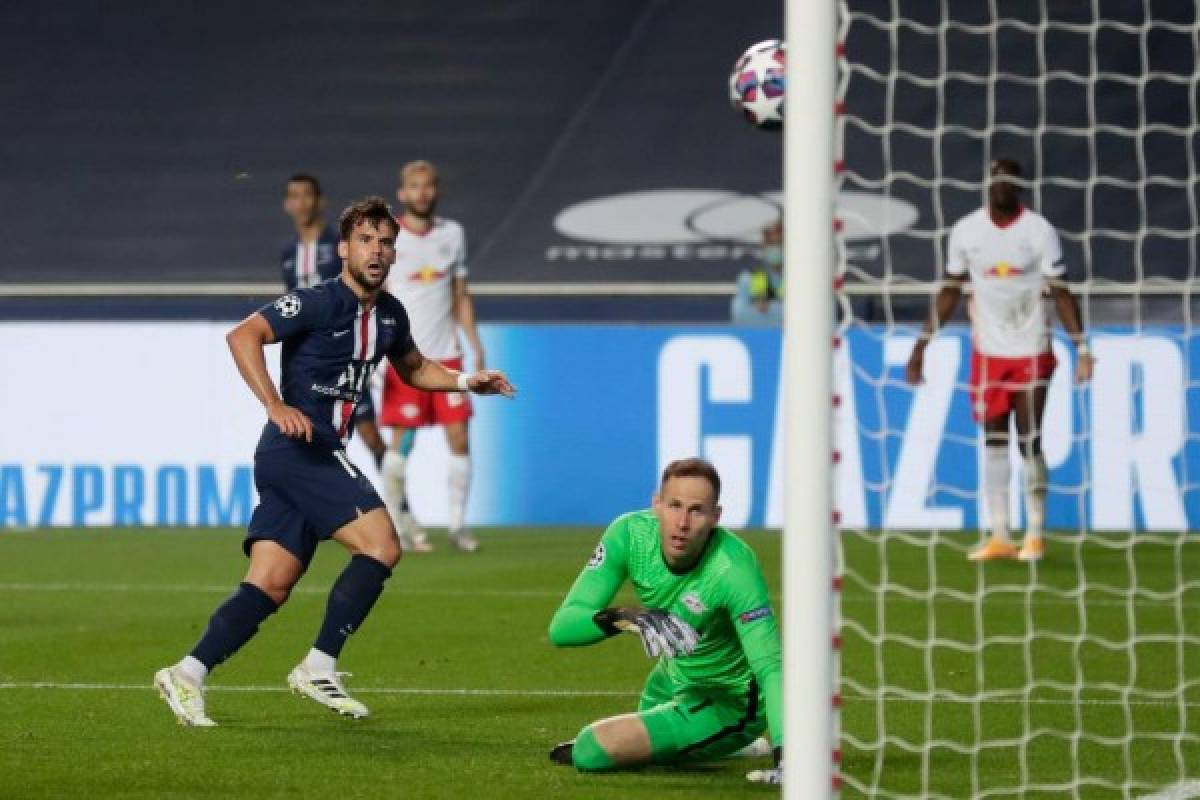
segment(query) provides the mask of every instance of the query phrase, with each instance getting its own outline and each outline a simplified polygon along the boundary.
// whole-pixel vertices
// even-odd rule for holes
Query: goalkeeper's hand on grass
[[[775,747],[773,752],[775,763],[774,767],[770,769],[755,770],[747,773],[746,777],[749,781],[762,784],[773,785],[781,785],[783,781],[782,752],[782,747]]]
[[[689,654],[694,650],[699,641],[699,635],[689,623],[662,609],[623,609],[616,608],[603,610],[595,615],[594,620],[602,629],[611,634],[621,631],[637,633],[648,657],[655,658],[661,655],[671,658]]]

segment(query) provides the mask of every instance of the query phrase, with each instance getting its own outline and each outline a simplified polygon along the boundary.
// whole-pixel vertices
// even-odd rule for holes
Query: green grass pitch
[[[291,601],[212,680],[208,708],[221,727],[209,730],[181,729],[149,686],[152,672],[182,655],[244,570],[239,531],[109,530],[0,533],[0,797],[268,797],[711,798],[772,796],[772,789],[747,785],[742,775],[758,763],[743,761],[588,777],[548,763],[548,748],[592,719],[631,709],[649,664],[631,636],[574,651],[551,648],[544,637],[548,618],[595,543],[599,530],[538,530],[484,530],[484,550],[473,557],[448,551],[405,557],[369,621],[347,646],[340,665],[355,674],[348,684],[373,710],[369,720],[347,721],[285,691],[284,676],[312,642],[329,585],[346,559],[340,547],[326,543]],[[994,564],[983,570],[962,560],[966,537],[891,536],[847,535],[843,612],[843,769],[850,779],[842,797],[857,797],[874,787],[901,794],[965,797],[1024,782],[1052,787],[1076,774],[1090,777],[1080,797],[1122,797],[1105,782],[1123,780],[1127,767],[1145,785],[1165,785],[1200,771],[1200,543],[1130,548],[1052,543],[1051,559],[1033,573],[1026,565]],[[779,536],[749,531],[773,588],[779,588]],[[1135,627],[1139,634],[1185,632],[1183,644],[1152,641],[1133,647],[1126,641]],[[1155,695],[1177,686],[1181,671],[1189,681],[1183,702]],[[1137,573],[1139,592],[1131,604],[1120,591]],[[1000,744],[966,755],[981,733]],[[1081,680],[1110,687],[1073,692],[1063,688]],[[916,702],[903,691],[938,694],[934,703]],[[988,641],[977,656],[954,643]],[[983,703],[963,699],[981,688],[994,693]],[[1086,571],[1089,586],[1113,587],[1074,593]],[[1035,684],[1028,703],[1019,700],[1028,679]],[[1016,742],[1026,722],[1038,735]],[[1025,636],[1030,621],[1048,635]],[[1052,789],[1022,797],[1064,796]]]

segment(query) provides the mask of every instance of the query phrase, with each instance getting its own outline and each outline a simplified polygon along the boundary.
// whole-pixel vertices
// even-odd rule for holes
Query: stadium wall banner
[[[521,392],[515,401],[477,397],[471,437],[475,468],[469,520],[474,525],[603,525],[623,511],[648,505],[660,468],[672,458],[698,453],[716,462],[723,477],[724,522],[732,526],[779,526],[785,487],[781,426],[779,331],[728,327],[485,325],[482,330],[491,364],[506,369]],[[256,499],[251,458],[264,415],[233,367],[223,337],[229,322],[0,323],[0,369],[9,390],[0,393],[0,530],[58,526],[245,526]],[[1059,364],[1050,387],[1043,445],[1050,470],[1049,526],[1068,530],[1200,530],[1200,392],[1190,377],[1200,368],[1200,348],[1181,326],[1142,329],[1102,328],[1091,332],[1097,372],[1088,387],[1073,386],[1073,349],[1061,339],[1053,343]],[[929,346],[925,381],[915,392],[902,378],[915,331],[858,326],[841,341],[835,365],[836,504],[845,527],[968,530],[986,524],[987,512],[979,489],[978,436],[965,390],[970,346],[965,330],[948,330]],[[421,431],[410,467],[410,498],[423,523],[445,524],[447,450],[440,432]],[[352,441],[349,454],[373,480],[377,476],[364,450]],[[1021,520],[1020,493],[1013,491],[1013,520]],[[1021,479],[1014,445],[1014,490]],[[18,386],[36,386],[36,403]]]

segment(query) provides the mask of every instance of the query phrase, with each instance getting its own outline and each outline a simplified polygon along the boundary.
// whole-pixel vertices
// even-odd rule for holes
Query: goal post
[[[834,722],[833,615],[834,540],[832,518],[832,284],[834,272],[833,205],[835,46],[835,6],[832,0],[786,0],[787,94],[784,131],[785,249],[785,287],[782,366],[785,445],[783,563],[783,628],[786,749],[784,796],[790,800],[828,798],[834,793],[835,726]]]

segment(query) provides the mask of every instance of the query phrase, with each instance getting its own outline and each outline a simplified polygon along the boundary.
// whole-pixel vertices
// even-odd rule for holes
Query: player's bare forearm
[[[1094,370],[1095,360],[1090,351],[1083,326],[1081,310],[1078,300],[1063,280],[1050,283],[1050,289],[1059,318],[1075,345],[1077,354],[1075,376],[1076,382],[1081,384],[1090,380]]]
[[[941,329],[946,321],[952,316],[958,305],[962,292],[962,284],[960,280],[954,279],[947,279],[939,290],[935,298],[930,316],[926,319],[919,342],[923,346]]]
[[[923,381],[923,358],[925,349],[932,338],[956,310],[962,294],[962,280],[955,278],[948,278],[939,290],[934,300],[930,315],[926,320],[921,333],[915,343],[906,368],[906,379],[910,384],[917,385]]]
[[[312,423],[304,413],[283,403],[278,391],[267,370],[263,348],[275,340],[274,333],[266,319],[261,314],[255,313],[241,322],[227,334],[226,340],[239,372],[250,389],[263,405],[270,420],[287,436],[312,440]]]
[[[261,314],[255,313],[241,322],[227,334],[226,340],[239,372],[250,389],[265,407],[282,402],[279,393],[267,370],[263,348],[274,341],[274,334],[266,320]]]
[[[475,369],[480,370],[485,369],[485,356],[482,342],[477,329],[475,306],[472,297],[466,289],[465,282],[460,282],[456,290],[454,312],[456,320],[467,339],[472,351],[475,355]]]
[[[1077,298],[1065,283],[1056,281],[1050,284],[1050,289],[1058,316],[1064,328],[1077,346],[1084,341],[1084,333],[1080,306]]]
[[[468,374],[450,370],[439,363],[426,358],[415,348],[403,357],[390,359],[402,379],[409,385],[415,388],[427,391],[470,391],[477,394],[499,394],[510,398],[515,396],[516,390],[504,374],[496,370],[482,370]]]
[[[458,391],[458,373],[450,370],[434,360],[426,358],[415,348],[402,358],[392,360],[393,365],[404,382],[413,387],[427,391]]]

